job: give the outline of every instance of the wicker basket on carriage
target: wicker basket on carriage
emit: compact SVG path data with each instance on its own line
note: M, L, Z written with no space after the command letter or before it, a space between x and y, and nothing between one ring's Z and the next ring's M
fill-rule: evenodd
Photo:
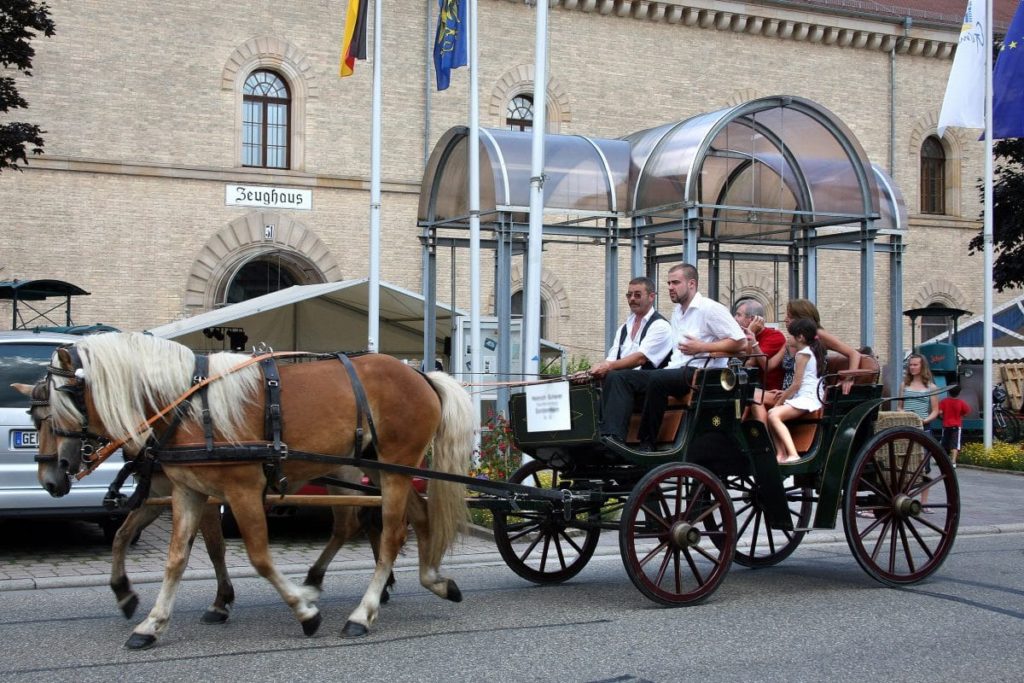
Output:
M910 411L879 411L875 426L875 432L877 433L890 428L900 426L908 426L923 430L923 422L920 416ZM916 470L923 458L923 449L915 443L911 449L910 460L905 469L911 472ZM895 448L898 466L902 468L904 464L904 460L907 456L906 450L907 442L899 441L894 444ZM880 465L884 467L885 463L881 461Z

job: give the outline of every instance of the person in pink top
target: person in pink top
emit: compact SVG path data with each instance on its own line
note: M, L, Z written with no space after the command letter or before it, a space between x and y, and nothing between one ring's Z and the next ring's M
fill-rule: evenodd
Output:
M971 412L969 405L958 397L961 390L959 385L953 385L948 392L949 396L939 402L938 408L942 418L942 435L941 444L948 452L955 468L957 459L961 446L962 419Z

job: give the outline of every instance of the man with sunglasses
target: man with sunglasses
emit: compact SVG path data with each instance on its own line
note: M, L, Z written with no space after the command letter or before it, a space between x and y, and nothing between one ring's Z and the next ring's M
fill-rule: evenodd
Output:
M654 307L656 294L654 282L648 277L636 277L630 281L626 296L630 315L616 333L612 346L608 351L606 359L590 368L591 377L602 379L613 370L650 369L665 367L672 349L672 333L670 323Z

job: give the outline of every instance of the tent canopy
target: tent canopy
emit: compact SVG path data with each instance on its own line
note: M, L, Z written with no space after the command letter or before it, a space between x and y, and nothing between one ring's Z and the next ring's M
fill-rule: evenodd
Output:
M277 351L300 350L314 352L355 351L365 349L368 335L368 280L359 279L321 284L295 286L150 329L151 334L176 341L196 351L221 350L229 346L225 328L242 329L247 338L246 348L263 343ZM378 346L382 353L408 358L421 358L423 351L424 323L424 299L420 295L393 285L380 282L380 340ZM453 314L459 316L465 313L439 302L436 307L435 339L440 343L451 334ZM203 331L212 329L219 328L224 341L205 335Z

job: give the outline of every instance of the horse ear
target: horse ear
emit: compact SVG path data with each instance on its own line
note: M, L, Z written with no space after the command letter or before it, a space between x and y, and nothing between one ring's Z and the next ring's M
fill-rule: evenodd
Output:
M73 364L70 353L66 347L57 348L57 356L62 368L65 369L71 369Z
M31 398L31 394L33 390L33 386L25 384L15 383L10 385L10 386L18 392L27 397Z

